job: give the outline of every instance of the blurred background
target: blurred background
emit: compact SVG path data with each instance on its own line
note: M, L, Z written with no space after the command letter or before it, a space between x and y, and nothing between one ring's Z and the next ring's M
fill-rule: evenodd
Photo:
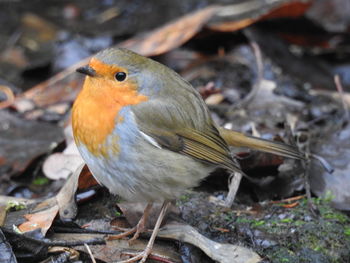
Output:
M350 232L348 212L350 208L350 130L349 126L350 80L350 0L189 0L183 1L161 0L42 1L36 0L0 0L0 226L20 225L13 220L20 217L10 208L11 216L2 222L1 211L7 211L7 196L28 200L53 197L82 162L73 142L70 123L71 106L82 85L83 78L74 69L87 63L90 56L103 49L113 46L125 47L161 62L178 72L200 92L211 110L214 120L221 126L268 139L282 141L296 145L302 151L317 155L321 162L313 160L306 167L299 162L245 149L231 148L239 158L243 171L256 179L256 184L243 180L239 189L234 210L220 210L216 204L226 198L228 175L225 171L217 171L196 189L197 195L184 196L178 203L182 219L195 226L208 237L216 241L242 244L258 252L266 262L350 262ZM94 222L96 215L107 213L110 218L119 218L121 210L125 215L129 209L116 208L108 193L94 189L80 209L79 225ZM214 262L188 245L178 243L173 249L184 262ZM37 262L49 258L47 251L40 255L29 249L26 258L15 245L17 240L5 233L19 262ZM314 218L304 198L309 188L319 209L319 215ZM59 227L50 227L57 213L56 209L45 232L54 233ZM276 205L277 200L300 196L302 201L289 201ZM335 169L332 174L320 164L324 161ZM100 262L109 262L101 257Z

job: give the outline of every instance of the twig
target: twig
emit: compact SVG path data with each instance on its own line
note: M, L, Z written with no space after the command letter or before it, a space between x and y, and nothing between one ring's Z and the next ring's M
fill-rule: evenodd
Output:
M344 96L344 92L343 88L339 75L335 75L334 77L334 81L338 92L340 96L340 98L342 102L345 113L345 116L346 120L349 120L349 109L348 105L345 101Z
M235 172L229 177L232 177L231 181L229 185L229 191L227 196L225 200L225 206L230 207L231 207L233 203L235 198L243 175L241 173Z
M231 107L231 110L240 108L245 106L250 102L251 102L258 92L261 86L263 78L263 65L261 51L257 43L255 42L251 42L251 46L254 52L255 58L256 58L257 68L257 80L250 91L247 96L245 96L242 100L235 104Z
M96 263L96 261L93 255L89 246L85 243L84 244L84 245L88 252L93 263Z
M297 201L301 199L305 198L305 195L298 195L300 196L296 196L280 200L276 201L272 201L269 203L276 204L281 203L285 203L295 201Z
M317 160L328 173L332 174L334 172L334 168L333 167L327 160L320 156L312 153L310 153L309 156L313 159Z

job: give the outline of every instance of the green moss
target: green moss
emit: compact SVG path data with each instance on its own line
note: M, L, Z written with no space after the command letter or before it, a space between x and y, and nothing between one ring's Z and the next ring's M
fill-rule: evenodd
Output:
M332 199L332 195L328 194L323 198L314 198L313 201L321 214L315 216L310 210L306 199L300 201L298 206L291 208L286 208L280 205L268 203L261 203L257 213L242 213L238 216L235 212L221 209L212 209L209 205L205 205L198 211L194 225L204 225L201 231L213 239L222 240L227 238L227 242L242 244L247 247L251 247L255 251L272 263L278 263L282 262L293 263L312 263L316 262L321 263L338 263L349 262L350 240L350 221L346 214L341 213L330 206ZM209 227L205 230L205 225L197 223L208 217L208 225L222 227L229 229L233 229L240 235L234 235L232 233L220 233L220 231L211 231ZM246 207L238 205L232 210L237 211L241 211ZM204 209L210 212L210 218L206 215L202 213ZM194 199L191 195L189 203ZM204 200L204 198L199 198L196 200ZM189 207L194 207L192 202Z
M26 204L24 202L20 202L15 200L11 200L10 202L9 200L6 206L6 211L13 210L17 211L27 208Z
M326 211L322 216L326 219L332 219L337 221L341 223L345 223L349 221L349 218L344 214L334 211Z
M265 225L265 221L263 220L258 220L260 221L256 221L252 223L253 228L254 227L256 227L260 226Z
M350 227L346 227L344 230L344 234L349 237L350 237Z
M285 223L292 223L293 221L293 219L291 218L283 218L285 219L281 219L280 222Z
M287 258L280 258L281 262L284 262L282 263L286 262L290 262L291 261Z
M191 193L187 193L183 194L176 200L177 206L180 206L188 202L189 202L189 201L191 198Z
M278 263L296 263L296 261L294 259L295 255L294 255L293 251L289 250L286 248L275 248L270 256L271 262Z
M294 220L294 225L298 227L303 225L307 223L306 222L302 220L296 220L295 222Z
M288 262L292 263L296 262L315 262L312 260L323 259L319 262L330 262L338 263L347 262L347 253L350 249L350 220L346 215L330 207L331 196L326 198L319 198L313 200L320 212L320 216L313 216L306 201L302 201L299 206L291 209L287 209L277 205L273 205L273 214L266 219L254 219L250 226L271 235L278 240L278 244L275 248L273 253L267 249L262 249L259 253L265 254L272 258L272 262ZM312 253L312 259L308 259L308 253ZM305 260L301 261L301 254ZM283 215L283 219L279 218Z
M239 217L236 219L236 223L240 224L241 223L249 223L249 225L252 221L252 219L245 217Z
M46 177L37 177L31 182L35 185L36 185L40 186L45 185L49 183L49 179Z

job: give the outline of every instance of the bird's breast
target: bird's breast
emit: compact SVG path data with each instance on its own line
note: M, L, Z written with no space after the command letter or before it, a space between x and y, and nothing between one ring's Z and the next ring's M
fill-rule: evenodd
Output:
M125 121L123 115L120 113L129 106L137 104L149 100L146 96L138 94L134 89L117 89L114 87L107 87L108 83L103 84L100 79L97 84L95 84L96 80L88 77L85 81L84 88L78 96L74 104L72 112L72 122L74 138L78 148L80 144L84 145L93 155L108 158L110 152L112 151L116 155L119 151L120 134L115 131L119 125ZM95 91L100 86L102 86L101 91Z

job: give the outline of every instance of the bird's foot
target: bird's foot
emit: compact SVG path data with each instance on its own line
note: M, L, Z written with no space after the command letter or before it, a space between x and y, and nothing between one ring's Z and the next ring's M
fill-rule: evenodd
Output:
M130 245L138 238L141 233L145 232L145 222L144 220L140 220L136 226L132 228L116 228L117 230L122 231L122 233L115 235L111 235L107 238L110 240L114 240L123 238L131 235L134 234L132 238L128 241Z
M124 253L124 255L127 255L132 256L132 257L126 260L124 260L117 263L128 263L137 262L142 263L146 262L147 258L148 258L152 251L152 247L147 246L144 251L143 251L139 253Z
M116 230L122 231L122 233L115 235L110 235L108 236L108 240L112 240L121 239L130 235L136 232L137 230L136 231L137 226L136 226L132 228L116 228Z
M113 235L108 238L111 240L120 239L130 235L134 233L133 237L128 241L130 245L131 244L138 238L141 233L145 232L147 219L152 206L152 203L149 203L146 207L144 211L143 215L140 219L136 226L132 228L128 229L129 228L125 228L113 227L117 230L124 232L117 235Z

